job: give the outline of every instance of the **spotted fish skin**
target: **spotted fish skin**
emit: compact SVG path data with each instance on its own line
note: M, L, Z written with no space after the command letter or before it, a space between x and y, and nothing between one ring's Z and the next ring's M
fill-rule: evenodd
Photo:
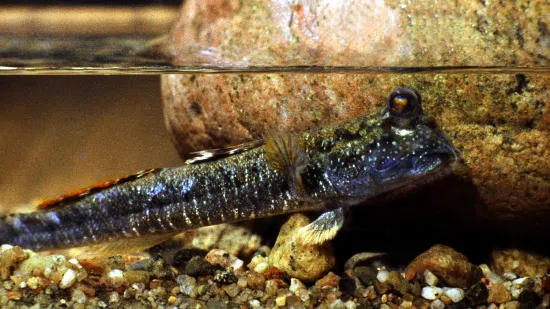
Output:
M343 216L340 208L358 203L376 195L410 183L444 168L456 161L458 153L451 143L436 126L425 120L421 110L419 93L403 87L400 96L390 96L390 102L382 112L358 118L342 124L310 131L301 134L268 138L264 144L231 149L226 157L215 156L206 161L199 161L174 168L158 169L74 198L63 199L48 208L30 213L8 215L0 218L0 243L8 243L39 251L44 250L94 245L122 239L137 239L154 235L172 234L205 226L302 211L338 211L321 217L311 226L309 237L319 242L330 239L342 225ZM398 102L408 95L418 108L409 110L392 106L392 102ZM330 229L330 234L321 235Z

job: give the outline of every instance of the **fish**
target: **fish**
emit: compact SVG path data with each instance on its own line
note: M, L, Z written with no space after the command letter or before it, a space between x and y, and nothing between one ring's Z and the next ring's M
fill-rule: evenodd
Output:
M391 92L385 106L381 111L344 122L295 134L272 134L261 140L222 149L199 151L182 166L147 170L136 174L100 184L41 204L38 210L28 213L11 213L0 216L0 243L16 245L37 251L83 247L94 253L107 255L139 251L163 242L184 231L217 224L235 222L290 213L316 211L321 213L318 218L297 231L296 236L302 243L316 245L334 238L344 224L345 214L350 206L357 205L373 197L420 181L452 167L459 161L460 154L449 139L423 111L420 93L415 89L403 87Z

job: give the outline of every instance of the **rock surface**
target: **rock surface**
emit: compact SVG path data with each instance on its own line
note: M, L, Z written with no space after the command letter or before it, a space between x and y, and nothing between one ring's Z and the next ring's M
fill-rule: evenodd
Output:
M521 66L548 65L550 60L548 26L550 5L545 1L475 1L463 0L450 3L435 3L431 1L383 1L353 0L344 2L299 0L295 1L226 0L208 1L193 0L184 2L180 16L172 30L168 46L174 63L178 65L208 65L242 67L249 66L303 65L334 66Z
M519 230L539 229L550 221L550 161L544 159L550 155L549 135L550 129L550 76L526 70L503 74L335 74L252 74L164 75L162 79L165 119L180 154L185 157L192 151L237 144L259 138L268 132L294 132L342 121L381 109L391 90L401 86L417 87L424 99L424 111L432 116L462 152L465 163L471 170L471 178L483 207L474 216L497 222L504 230L514 230L507 224L514 223ZM365 3L361 0L350 1L338 8L328 1L313 2L295 1L289 4L251 0L225 0L221 1L186 1L182 8L181 17L173 29L169 43L175 65L196 64L225 65L245 67L249 65L357 65L430 67L435 66L470 66L537 67L548 66L550 60L548 2L512 2L464 1L434 5L430 1L412 3L395 1Z

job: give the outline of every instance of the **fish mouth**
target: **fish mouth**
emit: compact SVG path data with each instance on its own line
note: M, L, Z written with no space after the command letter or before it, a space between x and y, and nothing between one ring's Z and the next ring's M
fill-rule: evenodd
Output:
M413 159L412 172L411 174L417 175L421 175L431 173L444 168L452 166L456 163L460 161L460 152L456 148L446 144L443 144L444 148L439 151L426 153L421 156L417 158Z

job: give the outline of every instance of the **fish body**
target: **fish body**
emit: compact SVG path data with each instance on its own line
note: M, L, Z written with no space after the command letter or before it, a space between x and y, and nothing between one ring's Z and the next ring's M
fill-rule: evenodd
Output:
M423 117L420 95L414 90L400 87L390 95L388 106L381 112L352 120L342 124L310 131L295 135L273 136L260 143L253 143L213 152L207 151L198 153L204 159L193 159L180 167L151 170L128 177L46 204L44 209L30 213L10 214L0 218L0 243L8 243L39 251L43 250L100 245L112 243L138 243L150 238L149 244L157 243L183 231L216 224L240 221L288 213L315 210L324 212L321 216L300 231L304 242L320 243L334 236L343 223L345 208L430 175L456 161L458 152L442 132Z

